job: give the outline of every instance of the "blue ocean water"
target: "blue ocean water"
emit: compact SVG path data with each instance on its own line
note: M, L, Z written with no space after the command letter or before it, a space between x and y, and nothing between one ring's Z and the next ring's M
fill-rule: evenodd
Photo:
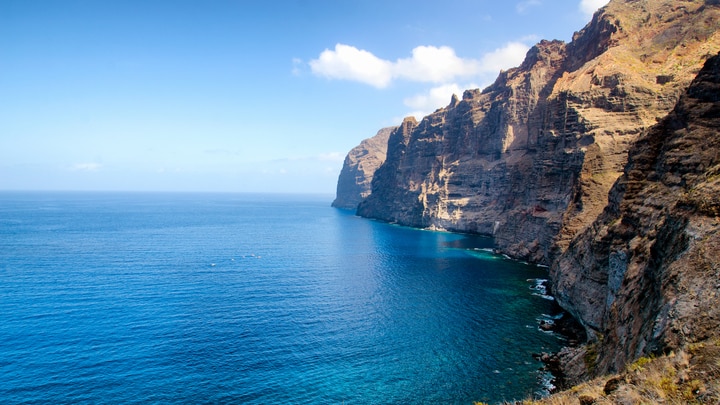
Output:
M510 261L481 250L491 245L486 238L411 229L358 218L348 212L329 207L330 197L228 194L61 193L0 192L0 400L4 403L262 403L379 404L383 403L465 403L521 399L541 392L545 377L531 353L557 350L560 338L537 329L538 319L552 310L552 302L533 293L534 279L545 277L546 270Z

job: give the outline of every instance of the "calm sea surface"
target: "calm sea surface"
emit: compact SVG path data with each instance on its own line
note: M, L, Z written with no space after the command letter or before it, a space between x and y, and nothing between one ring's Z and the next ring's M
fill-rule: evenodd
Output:
M484 251L490 241L478 237L410 229L367 220L328 206L332 197L225 194L19 193L0 192L0 401L5 404L22 403L317 403L321 404L422 403L465 403L519 399L541 392L545 377L531 353L559 349L560 339L538 329L538 319L551 314L552 302L534 293L535 280L546 276L546 270L507 260Z

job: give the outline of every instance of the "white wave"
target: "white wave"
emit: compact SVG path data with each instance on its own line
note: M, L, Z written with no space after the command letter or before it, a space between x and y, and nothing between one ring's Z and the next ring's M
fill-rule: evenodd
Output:
M549 395L557 388L553 383L555 377L548 371L541 371L538 378L539 380L540 390L536 394L540 397L545 397Z

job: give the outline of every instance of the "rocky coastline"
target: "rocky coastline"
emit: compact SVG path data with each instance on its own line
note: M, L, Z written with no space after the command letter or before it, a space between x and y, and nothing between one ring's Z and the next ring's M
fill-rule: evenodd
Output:
M715 346L720 336L720 258L715 254L720 248L720 84L720 2L713 0L612 0L567 44L560 41L542 41L530 50L521 66L502 72L494 84L483 90L470 90L419 122L409 118L389 133L385 161L375 169L368 194L358 200L358 215L415 227L474 233L494 237L496 252L532 263L549 266L549 288L560 307L572 316L541 326L565 335L569 344L560 353L537 355L557 378L555 385L562 390L603 376L622 375L639 359L662 356L677 352L698 353L697 345ZM701 403L720 401L720 387L699 379L704 388L683 397ZM626 391L614 387L589 396L614 398ZM685 386L679 364L671 362L677 375L676 386Z
M550 382L554 388L550 392L551 394L557 392L565 390L577 384L577 377L566 372L564 357L569 350L576 350L586 341L587 337L584 328L573 316L558 305L556 309L552 322L541 321L539 326L542 330L550 332L562 337L565 347L562 351L550 353L545 352L533 354L533 356L543 364L543 369L551 373L553 378Z
M694 1L645 0L641 1L612 1L568 42L543 40L532 48L521 65L501 73L494 84L485 89L468 90L419 122L409 118L389 136L386 162L375 171L371 192L356 208L361 216L412 226L482 234L495 237L497 250L517 259L548 265L565 250L573 238L584 231L604 209L610 189L623 170L629 148L638 136L670 111L708 57L720 51L720 36L716 22L720 17L720 7Z

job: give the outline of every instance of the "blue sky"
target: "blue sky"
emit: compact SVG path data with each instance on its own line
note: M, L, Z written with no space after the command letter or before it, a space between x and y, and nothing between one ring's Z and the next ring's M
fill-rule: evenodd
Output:
M451 94L491 84L500 69L519 65L527 49L542 38L568 40L589 21L592 12L608 0L476 0L416 1L361 0L227 1L0 0L0 190L84 190L279 192L333 193L346 151L384 126L397 125L407 114L420 116L448 104Z

